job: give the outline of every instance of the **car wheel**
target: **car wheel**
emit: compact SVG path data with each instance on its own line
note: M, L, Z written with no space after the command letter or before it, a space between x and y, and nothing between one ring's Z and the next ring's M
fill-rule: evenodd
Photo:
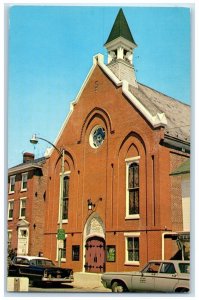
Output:
M112 292L120 293L128 291L127 290L125 284L121 282L114 282L112 285L111 290L112 288Z
M185 293L189 292L189 289L185 288L180 288L176 290L176 292L181 293Z

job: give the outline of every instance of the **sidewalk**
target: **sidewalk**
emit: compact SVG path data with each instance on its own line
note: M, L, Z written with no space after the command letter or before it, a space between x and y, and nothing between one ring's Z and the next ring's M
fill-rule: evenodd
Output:
M92 289L96 291L99 290L99 292L110 292L110 289L105 289L101 282L101 274L91 273L78 272L74 272L74 279L73 286L79 288L85 288Z

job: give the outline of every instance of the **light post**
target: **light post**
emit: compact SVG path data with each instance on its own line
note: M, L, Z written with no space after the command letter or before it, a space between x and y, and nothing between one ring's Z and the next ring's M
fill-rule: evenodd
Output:
M61 156L61 180L60 189L59 208L59 229L57 233L58 249L58 262L59 268L61 265L61 251L62 247L60 247L60 241L65 239L65 232L62 228L62 223L63 205L63 189L64 171L64 158L65 150L63 149L62 151L59 149L52 143L46 139L36 136L36 134L34 134L30 140L30 143L35 144L37 144L39 139L44 141L48 143L53 147L54 147L59 154L59 159Z

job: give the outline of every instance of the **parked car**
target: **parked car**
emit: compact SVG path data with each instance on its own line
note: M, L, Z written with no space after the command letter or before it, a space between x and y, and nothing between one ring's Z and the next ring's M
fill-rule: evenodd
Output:
M11 262L8 268L8 276L17 277L28 277L29 279L33 284L38 283L70 283L74 281L73 274L73 270L69 268L62 268L55 266L55 264L50 259L42 257L32 256L16 256Z
M157 260L152 260L146 265L141 272L107 272L102 274L101 281L105 288L112 289L112 292L189 292L190 270L190 262L188 261Z

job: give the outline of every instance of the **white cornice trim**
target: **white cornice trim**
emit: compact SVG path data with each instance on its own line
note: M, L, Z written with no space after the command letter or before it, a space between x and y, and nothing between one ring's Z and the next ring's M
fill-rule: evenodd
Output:
M133 49L137 47L138 46L134 43L122 37L119 37L115 39L104 45L105 48L106 46L107 50L111 50L118 46L118 45L122 44L129 48L129 49L132 48L133 48Z
M122 89L123 92L128 98L145 117L151 124L154 127L163 126L167 125L167 121L166 117L164 113L159 113L154 116L153 117L150 113L140 102L129 90L129 85L127 81L125 80L123 80Z
M167 125L167 121L166 117L164 113L159 113L154 116L153 117L150 113L140 102L129 90L129 83L125 80L120 81L104 63L104 57L102 54L99 54L93 58L98 58L98 64L103 70L117 86L122 86L122 90L123 92L127 97L136 107L146 118L151 124L154 127L163 126Z
M23 173L25 171L31 170L36 168L40 169L44 168L42 166L37 164L31 163L29 164L26 165L26 164L19 166L14 167L9 169L8 171L8 175L10 176L13 175L11 176L16 176L16 173Z
M99 53L93 57L93 64L84 82L79 91L75 100L70 103L70 110L57 136L54 142L55 146L56 145L61 136L63 131L67 124L74 109L74 106L77 104L80 97L92 74L96 66L99 65L100 67L108 76L113 82L117 87L122 86L122 90L124 94L135 106L145 117L154 128L161 126L165 126L167 125L167 121L166 117L164 113L158 113L154 116L153 117L150 113L140 102L129 90L129 83L125 80L120 81L114 74L104 63L104 56ZM47 156L49 157L52 153L54 149L55 148L51 148Z

